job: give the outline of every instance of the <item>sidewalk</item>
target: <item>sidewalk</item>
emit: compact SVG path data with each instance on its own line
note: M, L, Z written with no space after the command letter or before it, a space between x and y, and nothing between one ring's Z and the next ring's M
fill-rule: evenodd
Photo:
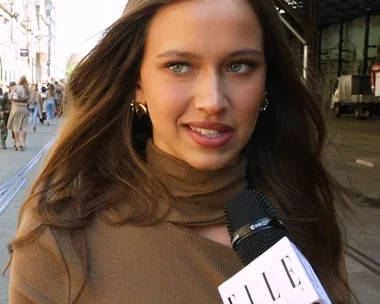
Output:
M331 174L342 184L357 193L357 199L350 204L355 216L344 217L343 223L347 230L347 243L376 262L369 265L380 271L380 258L379 254L380 248L380 171L378 165L380 165L380 121L372 120L357 121L352 117L343 117L339 119L330 116L327 121L329 133L329 144L327 148L327 166ZM380 277L347 255L346 259L350 283L361 304L380 304Z
M11 184L15 181L16 183L22 180L17 186L23 186L12 189L11 193L0 194L0 210L4 211L0 213L0 269L3 270L7 262L9 257L6 246L14 236L16 229L18 211L41 168L42 161L46 154L42 155L42 159L23 172L20 177L14 176L33 159L36 159L39 153L55 136L57 132L59 120L56 120L53 126L48 126L37 124L37 133L27 133L26 151L13 151L13 141L11 135L9 134L7 142L8 149L4 150L0 150L0 187L11 180ZM8 277L0 276L0 304L4 304L8 303ZM4 202L14 195L14 199L3 209Z
M7 139L7 150L0 150L0 185L16 173L44 147L55 135L57 131L59 120L55 120L53 125L51 126L42 125L38 123L36 133L28 132L26 140L26 151L13 151L13 140L10 131ZM31 130L31 125L29 121L29 130Z

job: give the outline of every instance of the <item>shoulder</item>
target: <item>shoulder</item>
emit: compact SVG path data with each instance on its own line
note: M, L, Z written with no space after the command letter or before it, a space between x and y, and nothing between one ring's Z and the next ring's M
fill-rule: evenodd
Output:
M29 242L14 248L11 265L10 282L10 303L18 303L17 299L22 296L25 297L34 303L67 303L70 295L70 277L67 265L57 238L57 235L52 228L46 227L40 234L35 237L31 238ZM32 210L27 210L23 216L17 234L18 237L27 236L35 229L42 226L35 215Z

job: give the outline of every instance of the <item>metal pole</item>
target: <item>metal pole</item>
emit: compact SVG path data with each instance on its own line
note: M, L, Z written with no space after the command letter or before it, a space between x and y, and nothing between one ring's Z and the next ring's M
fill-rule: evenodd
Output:
M319 58L320 60L319 43L321 34L320 33L319 23L320 9L320 0L312 0L310 8L311 12L310 17L310 21L312 29L308 36L308 44L310 47L310 69L313 73L313 77L317 77L319 72Z
M15 53L16 46L15 48L14 33L14 26L15 16L14 17L13 7L14 3L13 0L10 4L11 21L11 49L12 47L11 54L12 54L11 67L8 71L9 73L9 80L11 80L15 81L12 76L12 73L15 69L15 65L16 59L17 57L17 69L18 67L18 53L16 58Z
M337 77L340 77L342 74L342 61L343 43L344 25L343 21L342 23L341 21L340 26L339 38L338 55L338 64Z
M52 37L51 28L51 22L49 22L48 29L48 60L48 76L50 82L51 72L51 41Z
M303 45L307 44L306 39L302 37L292 25L280 14L279 15L279 16L282 21L289 30L300 40Z
M287 20L280 15L279 14L280 18L287 28L300 40L303 45L304 54L303 67L303 76L305 80L307 79L308 59L308 52L309 48L306 42L306 39L301 36L297 31L290 23L286 21Z
M305 43L304 48L304 54L303 58L304 56L303 65L303 76L305 80L307 80L308 72L308 54L309 48Z
M289 30L300 40L304 47L304 51L303 70L303 76L306 81L307 76L308 62L308 48L306 39L301 36L297 31L290 23L286 21L286 19L279 14L279 16L282 21Z
M370 10L368 9L366 10L365 23L365 34L364 41L363 58L362 71L362 75L368 75L368 54L369 44L370 24Z

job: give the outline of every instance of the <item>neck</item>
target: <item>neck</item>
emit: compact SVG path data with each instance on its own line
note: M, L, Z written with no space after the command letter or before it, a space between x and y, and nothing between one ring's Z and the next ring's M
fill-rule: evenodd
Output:
M147 148L148 168L167 189L171 197L170 205L171 209L166 221L177 224L188 226L204 226L224 223L224 203L235 195L247 188L247 183L245 173L247 162L245 157L242 155L236 165L217 170L209 171L200 170L193 167L186 163L171 156L157 148L150 139L147 144Z

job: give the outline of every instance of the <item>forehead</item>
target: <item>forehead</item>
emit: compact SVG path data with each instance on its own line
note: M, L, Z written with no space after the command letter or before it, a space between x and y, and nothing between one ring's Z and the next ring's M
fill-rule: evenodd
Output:
M262 43L262 29L258 17L247 0L187 0L173 3L159 10L152 20L148 30L147 41L148 51L149 46L162 49L174 47L202 47L206 49L210 47L214 48L223 46L237 44L236 47L241 47L254 46L260 48Z

